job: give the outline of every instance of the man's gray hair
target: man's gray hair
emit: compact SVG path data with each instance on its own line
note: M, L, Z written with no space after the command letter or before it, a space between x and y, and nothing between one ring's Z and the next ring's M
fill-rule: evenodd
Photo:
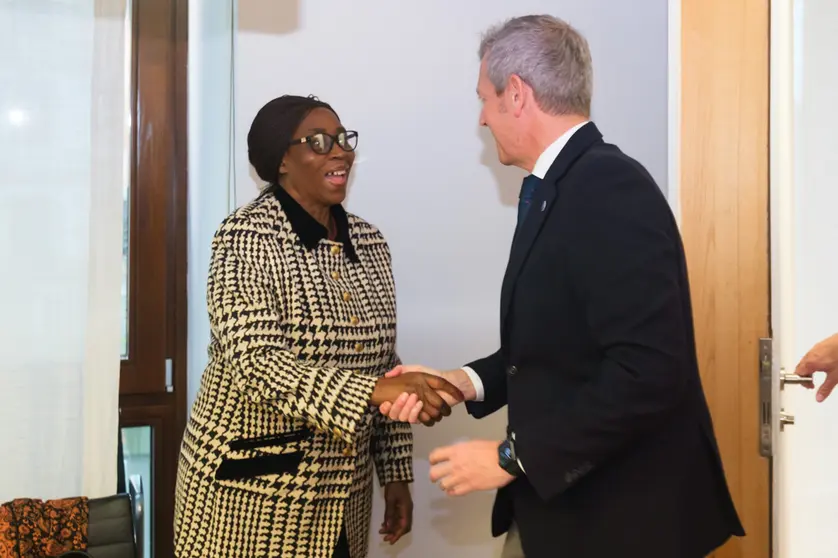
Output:
M517 75L533 89L536 102L543 111L552 114L576 114L588 117L590 113L593 80L591 55L586 39L569 24L558 18L547 15L530 15L511 19L489 30L482 39L479 50L480 59L485 61L488 78L499 94L503 92L511 75Z

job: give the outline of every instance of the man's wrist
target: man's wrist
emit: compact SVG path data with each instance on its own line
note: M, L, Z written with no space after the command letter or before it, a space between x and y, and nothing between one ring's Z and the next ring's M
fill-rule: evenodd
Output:
M475 387L466 371L462 369L456 369L442 372L442 377L457 388L462 392L466 401L473 401L476 397L476 391Z

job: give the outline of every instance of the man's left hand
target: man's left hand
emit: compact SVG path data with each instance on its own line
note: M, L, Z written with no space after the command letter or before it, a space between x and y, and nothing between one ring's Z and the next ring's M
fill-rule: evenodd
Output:
M385 505L385 517L379 532L383 537L384 541L394 544L404 535L410 532L412 524L413 503L408 484L404 482L392 482L385 485L384 489Z
M432 482L438 482L441 489L451 496L459 496L467 494L473 491L492 490L502 487L510 483L515 478L502 469L499 464L498 448L501 441L492 441L476 440L436 449L430 455L430 477Z

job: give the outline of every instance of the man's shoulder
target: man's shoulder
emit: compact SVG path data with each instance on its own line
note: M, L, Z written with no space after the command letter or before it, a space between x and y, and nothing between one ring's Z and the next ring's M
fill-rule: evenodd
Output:
M665 201L663 193L650 173L642 163L625 153L616 145L600 142L591 147L581 156L570 170L560 181L562 192L573 196L592 197L598 198L621 191L629 190L640 196L651 196Z
M622 151L618 146L604 142L599 142L594 145L581 156L576 166L579 173L604 179L633 180L655 184L654 179L642 163Z
M665 195L649 172L639 161L628 155L614 145L600 142L592 147L583 154L558 186L562 196L562 201L570 214L576 215L580 219L588 219L593 214L613 213L628 218L631 214L635 220L653 221L668 228L672 221L671 208Z

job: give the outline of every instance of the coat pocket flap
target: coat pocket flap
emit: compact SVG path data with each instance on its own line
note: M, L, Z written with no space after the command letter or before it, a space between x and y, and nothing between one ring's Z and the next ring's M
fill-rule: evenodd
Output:
M215 473L216 480L233 480L251 478L266 475L289 473L296 472L303 458L303 452L291 452L282 454L272 454L255 457L239 459L223 459Z
M272 446L279 446L302 441L310 438L312 434L311 430L306 428L290 432L251 438L243 438L230 441L229 446L230 450L235 451L239 451L251 449L255 449Z

